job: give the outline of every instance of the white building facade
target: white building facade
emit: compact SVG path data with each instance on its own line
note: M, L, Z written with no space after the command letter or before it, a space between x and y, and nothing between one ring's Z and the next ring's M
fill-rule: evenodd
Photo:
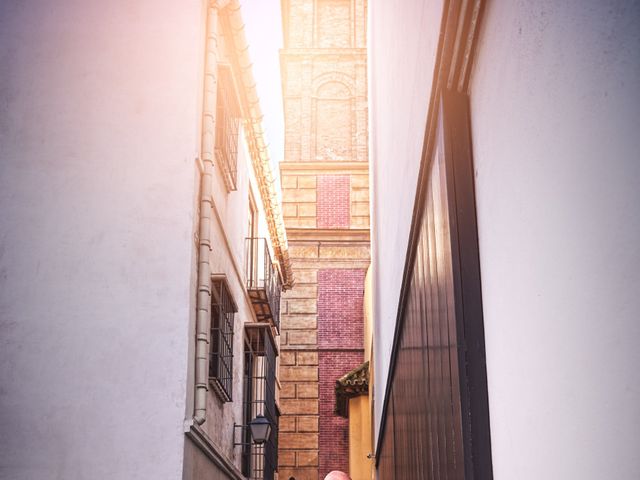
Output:
M640 443L639 341L640 241L639 139L635 130L640 121L639 97L640 85L640 12L634 2L408 2L400 7L384 0L369 2L370 140L372 179L372 253L374 313L375 414L378 478L428 478L439 473L447 478L550 479L638 478L640 470L637 448Z
M0 239L0 479L273 478L277 459L277 367L280 291L292 282L286 239L260 121L261 117L238 2L170 1L96 4L84 2L5 2L2 7L1 49L5 63L1 90ZM271 436L264 446L255 446L246 425L260 415L271 422Z

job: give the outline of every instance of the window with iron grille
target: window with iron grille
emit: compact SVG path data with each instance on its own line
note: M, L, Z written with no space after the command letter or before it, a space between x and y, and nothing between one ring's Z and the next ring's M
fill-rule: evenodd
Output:
M242 450L242 472L249 480L274 480L277 469L278 459L277 455L279 414L275 403L276 359L277 352L272 333L272 327L267 324L245 324L244 376L244 388ZM248 424L259 415L265 416L271 424L271 432L267 441L263 444L256 444L252 442Z
M218 71L217 104L216 111L216 126L215 155L228 191L235 191L237 187L237 161L238 135L240 118L236 92L230 66L219 66Z
M215 391L225 403L232 400L233 366L233 350L234 316L237 309L224 279L215 279L212 283L211 328L211 335L209 367L209 381Z

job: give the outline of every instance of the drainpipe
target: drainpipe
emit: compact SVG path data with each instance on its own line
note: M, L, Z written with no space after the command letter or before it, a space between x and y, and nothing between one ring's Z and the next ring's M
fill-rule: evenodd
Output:
M199 425L203 424L206 418L206 404L208 388L208 363L210 324L211 284L210 258L211 246L212 189L217 89L217 78L218 50L217 40L218 2L214 0L207 6L207 17L203 103L201 149L201 160L204 168L201 177L200 196L197 293L196 336L195 389L194 421Z

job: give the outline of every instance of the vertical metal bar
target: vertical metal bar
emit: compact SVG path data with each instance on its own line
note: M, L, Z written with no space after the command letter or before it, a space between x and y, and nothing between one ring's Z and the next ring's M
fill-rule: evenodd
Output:
M251 443L250 435L246 435L248 446L243 452L243 472L249 479L273 480L277 465L277 452L278 424L275 407L275 351L271 342L269 326L258 329L254 328L248 329L247 341L245 345L245 376L244 423L247 424L258 415L264 415L271 424L271 436L264 445L258 445Z
M224 281L217 281L213 283L213 287L217 293L217 297L213 295L211 309L212 313L210 330L211 338L211 346L209 354L209 377L224 401L232 401L233 373L233 328L235 309L230 293Z

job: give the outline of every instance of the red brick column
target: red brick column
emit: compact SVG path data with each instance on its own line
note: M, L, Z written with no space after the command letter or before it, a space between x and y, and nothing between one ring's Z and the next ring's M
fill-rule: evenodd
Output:
M341 470L347 472L349 468L349 455L348 420L335 415L335 383L338 378L362 363L363 359L363 295L365 271L349 269L323 269L318 271L318 334L319 360L319 449L320 453L319 474L321 479L332 470Z

